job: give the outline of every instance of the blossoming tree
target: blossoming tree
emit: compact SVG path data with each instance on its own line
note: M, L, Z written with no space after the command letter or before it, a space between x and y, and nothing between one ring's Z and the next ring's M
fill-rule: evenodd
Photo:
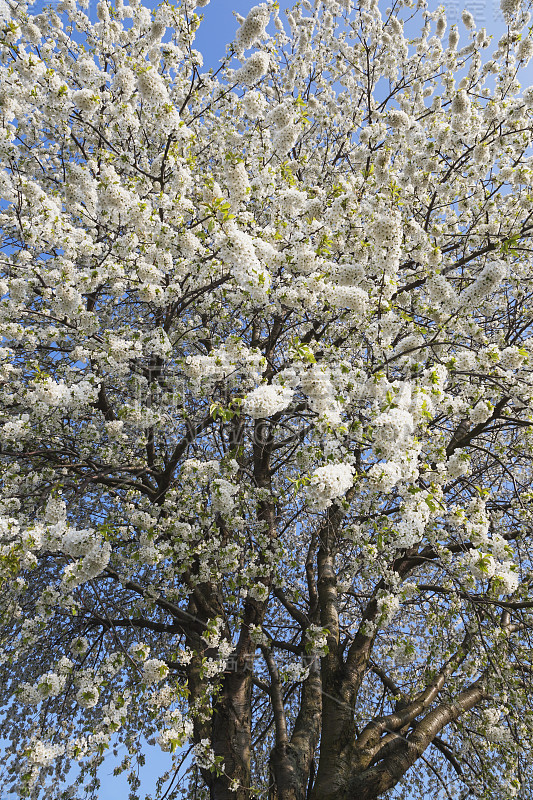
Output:
M147 10L136 0L99 1L96 22L73 0L33 16L14 1L0 36L1 335L0 454L1 689L4 784L26 798L98 796L98 770L109 748L126 747L116 772L126 771L136 798L145 740L169 752L170 769L157 786L159 798L369 800L395 790L394 797L532 798L532 583L533 215L533 89L519 83L533 50L528 11L515 0L502 1L507 33L495 44L465 10L460 27L448 27L443 9L397 0L386 10L372 0L303 0L283 15L275 2L255 6L240 24L219 73L204 70L193 40L200 21L194 0Z

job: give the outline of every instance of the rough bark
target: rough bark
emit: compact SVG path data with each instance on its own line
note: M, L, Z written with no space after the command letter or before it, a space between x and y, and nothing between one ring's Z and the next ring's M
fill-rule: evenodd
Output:
M480 679L459 694L454 703L441 703L424 717L414 728L412 733L408 736L397 735L394 742L381 762L360 774L352 776L344 791L338 795L338 800L374 800L396 785L427 748L438 734L446 725L455 720L482 700L485 694L484 680Z
M354 710L359 690L370 663L374 636L367 627L375 618L377 607L375 597L367 604L360 627L344 658L340 649L333 539L339 523L334 513L330 516L328 528L322 532L318 560L318 590L322 624L330 630L329 653L322 661L322 677L324 688L319 765L310 800L373 800L395 786L443 727L476 704L483 696L482 680L462 692L452 706L442 703L432 710L427 711L436 701L448 678L465 658L471 643L468 634L454 656L447 661L430 685L417 696L402 703L395 713L373 720L358 736L355 727ZM401 561L395 566L399 575L409 571L409 563Z
M354 750L356 735L354 712L355 702L371 653L373 637L364 634L365 626L375 612L375 602L370 603L365 614L359 631L348 653L348 659L344 661L340 644L337 585L335 565L335 537L344 515L340 508L335 508L330 514L320 536L321 545L318 552L318 590L321 624L329 630L328 644L329 652L322 660L323 704L319 768L311 795L311 800L332 800L339 797L352 772L355 755Z
M253 671L249 659L253 658L256 647L250 636L251 627L259 627L263 622L267 603L249 597L245 603L233 671L225 674L219 696L214 704L211 734L211 744L216 757L222 757L223 774L211 776L209 782L210 800L249 800L250 795L251 759L251 729L252 715L251 704ZM270 489L270 438L267 425L261 419L256 425L254 444L254 475L258 487ZM265 524L272 543L276 537L275 510L271 501L260 501L257 510L257 520ZM263 578L265 585L270 586L270 575ZM237 782L239 788L231 789L232 782Z
M318 662L313 662L309 676L303 684L299 711L290 741L278 736L270 758L271 784L269 800L306 800L308 793L315 753L319 741L322 701L320 672Z
M211 742L216 756L222 756L225 775L212 776L210 790L211 800L243 800L249 796L251 764L251 691L252 685L251 672L240 670L225 675L221 694L214 707L213 712ZM226 775L237 781L242 788L236 791L230 790L230 782Z

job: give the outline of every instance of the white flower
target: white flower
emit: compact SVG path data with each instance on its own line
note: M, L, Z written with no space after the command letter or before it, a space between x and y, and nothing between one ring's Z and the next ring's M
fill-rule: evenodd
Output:
M46 522L52 525L65 522L66 518L66 505L60 496L50 496L47 501L44 517Z
M40 699L46 699L58 695L61 691L65 683L65 677L52 672L48 672L40 677L35 686L36 692Z
M238 487L226 480L220 478L212 482L212 508L215 513L227 514L231 514L235 505L234 495L238 492Z
M131 655L135 658L139 660L145 661L147 659L150 652L150 646L144 643L137 642L130 645L129 651Z
M404 409L398 408L394 408L389 411L383 413L376 417L372 423L373 431L373 438L375 446L379 451L386 455L394 455L401 448L405 448L408 443L414 431L414 424L412 415Z
M328 635L327 630L319 626L311 624L306 628L305 635L307 640L306 651L315 655L322 657L326 655L328 651L327 638Z
M376 624L385 629L392 621L400 607L400 603L398 597L393 594L389 594L384 592L377 600Z
M248 588L248 596L252 597L260 602L263 602L267 600L269 595L269 591L268 587L264 584L262 582L258 581Z
M276 385L267 385L265 384L258 387L245 397L242 407L243 413L247 414L255 419L270 417L286 409L290 404L294 395L294 391L287 387Z
M332 426L341 424L341 406L336 397L337 393L332 381L328 370L321 368L317 365L313 366L300 374L300 383L302 392L308 397L310 408Z
M252 55L234 75L234 80L249 86L251 86L258 82L266 73L269 67L270 59L268 53L258 51Z
M89 645L88 641L85 637L79 636L71 641L70 648L71 652L79 657L83 656L87 652Z
M459 34L456 26L453 26L450 31L448 39L449 48L454 51L459 41Z
M244 200L249 192L250 186L245 165L241 160L226 172L226 182L233 202L238 202Z
M169 728L161 732L157 740L162 750L166 752L174 752L183 745L192 734L192 725L188 722L184 722L181 726Z
M95 686L83 685L78 691L76 695L76 700L79 706L85 709L93 708L98 702L99 698L99 691Z
M88 581L100 575L105 569L109 563L111 554L111 546L109 542L100 540L96 542L86 555L80 560L66 566L63 575L63 580L64 584L72 588Z
M347 308L356 312L357 317L362 318L366 311L368 300L368 293L362 289L357 287L329 284L327 295L329 301L333 306Z
M101 101L97 92L91 89L82 89L73 93L72 98L76 106L82 111L90 114L96 111L100 106Z
M481 300L495 290L503 280L507 273L507 268L504 262L500 261L490 261L483 269L477 278L460 296L461 305L466 308L478 305Z
M283 668L282 672L283 676L287 681L300 683L306 680L310 672L310 668L300 663L290 663Z
M474 549L470 549L462 558L465 569L467 569L473 577L481 580L491 578L495 575L497 566L495 560L491 554Z
M236 45L239 50L245 50L251 48L264 34L270 18L270 11L267 4L263 3L251 8L247 16L243 21L236 35Z
M528 64L533 54L533 40L529 36L520 41L517 50L517 55L518 59L526 64Z
M256 91L247 91L242 101L243 105L243 109L246 115L252 119L256 119L262 116L266 106L266 100L260 92Z
M59 286L56 290L53 306L57 311L58 315L63 316L70 317L74 316L83 310L83 299L80 293L73 286Z
M151 105L157 105L169 102L168 93L164 81L155 68L150 68L140 73L137 80L139 92L144 101Z
M122 436L124 422L119 420L115 420L113 421L109 421L105 423L105 429L108 437L111 441L115 440L119 440Z
M519 575L515 564L510 561L505 561L497 564L493 578L493 587L498 588L501 594L512 594L519 587Z
M53 763L56 758L63 752L64 746L58 744L54 745L38 740L34 739L31 743L29 750L31 762L40 766L45 767Z
M221 255L227 264L231 266L233 276L238 285L248 292L252 298L260 302L266 301L271 283L271 277L266 269L262 265L257 257L252 237L240 229L234 224L230 223L227 227L228 234L221 251Z
M195 745L193 749L194 758L197 765L201 768L209 770L215 763L215 755L208 739L202 739L199 744Z
M116 71L114 79L114 85L121 92L121 97L125 100L129 99L135 90L136 80L133 71L126 67L122 67Z
M179 649L177 655L177 659L180 664L185 665L189 664L193 657L193 652L189 650L185 650Z
M272 142L273 150L279 158L282 158L290 152L296 143L301 130L299 126L291 122L289 124L275 132L272 138Z
M445 276L440 273L432 276L428 281L426 285L431 301L439 305L444 305L447 311L451 313L458 301L458 297L455 292L451 283L447 280Z
M267 637L260 626L251 625L249 630L251 640L257 645L263 645L268 646L269 641Z
M454 97L452 101L451 108L452 113L456 115L466 115L470 113L470 101L467 95L465 90L460 90Z
M269 125L274 125L279 129L287 127L294 121L295 113L293 104L287 100L275 106L269 110L265 118L265 122Z
M465 9L462 13L461 18L463 23L467 29L472 29L475 23L473 15L469 11Z
M476 405L472 411L470 417L472 424L475 425L483 423L490 419L492 415L494 409L491 403L487 401L479 401Z
M202 485L207 483L220 473L220 463L218 460L200 461L196 459L186 459L182 465L182 473L183 477L192 477Z
M416 657L417 649L414 642L407 640L401 640L396 643L392 650L390 655L396 665L403 666L413 662Z
M396 484L401 480L402 474L400 466L396 463L392 461L374 464L370 469L367 474L371 487L376 490L386 493L389 493Z
M388 247L393 247L398 244L402 234L400 223L400 217L396 214L378 214L371 227L371 232L377 245Z
M399 109L394 109L388 113L388 121L391 127L399 129L409 126L410 122L409 116L403 111Z
M446 468L449 478L453 480L463 475L468 475L470 468L470 460L466 453L461 449L457 449L449 458L446 464Z
M440 39L444 35L446 28L447 24L445 16L438 16L436 27L436 34Z
M312 504L317 508L322 510L327 508L331 505L333 500L343 497L353 484L354 468L351 464L341 463L336 463L317 468L314 472L307 488L307 494Z
M72 661L66 656L62 656L57 663L56 666L57 673L61 676L67 676L72 670L74 665Z
M158 659L149 659L143 663L143 681L148 684L154 683L164 679L168 674L169 670L165 662Z
M520 8L521 0L500 0L500 6L501 10L505 17L515 14Z

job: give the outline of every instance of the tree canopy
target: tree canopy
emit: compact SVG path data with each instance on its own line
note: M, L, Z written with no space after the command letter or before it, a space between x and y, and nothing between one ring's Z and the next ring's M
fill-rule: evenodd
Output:
M266 1L243 17L218 71L206 70L194 43L204 1L184 0L149 10L136 0L99 1L96 21L74 0L37 12L9 0L11 15L0 30L0 432L1 721L4 786L28 798L99 797L99 769L108 750L126 745L116 772L127 772L135 799L145 740L169 752L173 766L159 781L158 798L229 800L371 800L375 798L533 798L532 614L533 378L533 94L525 71L533 50L526 3L501 0L507 32L495 43L465 10L459 26L447 26L444 8L396 0L386 9L373 0L302 0L287 12Z

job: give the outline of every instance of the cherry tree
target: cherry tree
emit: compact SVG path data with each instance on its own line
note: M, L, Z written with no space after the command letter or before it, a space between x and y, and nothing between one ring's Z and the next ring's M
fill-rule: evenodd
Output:
M386 9L373 0L303 0L284 13L274 1L256 5L239 24L218 71L206 70L193 42L207 1L182 0L150 10L134 0L99 1L96 22L82 3L66 0L38 14L12 0L0 33L0 163L2 255L0 271L0 462L1 684L4 787L28 798L98 797L101 763L116 748L116 774L126 772L135 799L147 742L167 752L170 766L157 785L157 798L368 800L375 798L532 798L532 678L533 288L533 94L525 69L533 52L529 10L517 0L501 0L507 32L495 43L465 9L460 26L448 26L444 8L396 0Z

